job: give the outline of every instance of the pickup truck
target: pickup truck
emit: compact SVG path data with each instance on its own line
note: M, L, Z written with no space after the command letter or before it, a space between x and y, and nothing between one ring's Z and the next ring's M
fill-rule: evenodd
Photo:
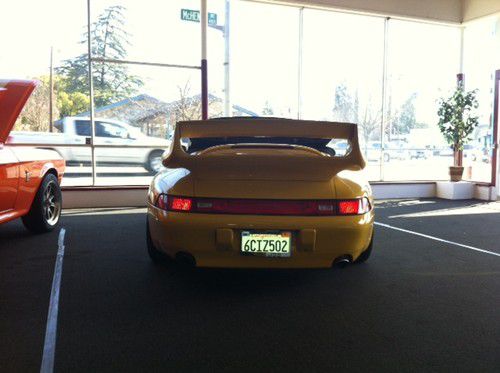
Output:
M402 160L408 159L408 153L405 148L405 144L401 142L386 142L384 145L383 158L384 162L388 162L395 159ZM369 161L374 161L379 162L380 160L382 146L380 141L370 141L365 148L365 158Z
M123 122L111 119L95 118L95 145L106 145L106 147L95 147L95 156L98 164L142 165L149 171L156 173L162 168L162 154L172 144L169 140L145 135L137 128ZM89 117L66 117L54 124L59 133L35 132L12 132L9 141L13 143L37 144L37 147L56 150L66 161L67 165L89 164L91 160L91 153L88 147L74 146L57 146L58 144L73 145L79 145L90 144L91 130Z

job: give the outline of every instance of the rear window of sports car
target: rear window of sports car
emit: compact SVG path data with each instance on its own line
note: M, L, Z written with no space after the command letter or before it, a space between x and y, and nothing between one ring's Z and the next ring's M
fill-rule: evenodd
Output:
M190 154L195 154L199 152L215 146L238 144L264 144L297 145L309 147L319 151L329 156L342 157L346 156L350 151L350 145L348 141L344 139L301 138L295 137L212 137L210 138L185 138L181 139L181 143L185 151Z

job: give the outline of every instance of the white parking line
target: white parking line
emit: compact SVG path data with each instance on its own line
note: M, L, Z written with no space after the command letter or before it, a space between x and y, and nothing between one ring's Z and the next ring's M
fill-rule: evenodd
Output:
M56 344L57 328L58 311L60 287L65 246L64 245L65 229L61 228L58 241L58 249L55 266L49 305L46 329L43 353L42 362L40 370L41 373L52 373L54 369L55 348Z
M471 246L462 244L455 242L443 239L428 235L393 226L379 222L375 222L374 224L380 226L407 233L437 241L449 244L468 249L500 257L500 253L498 253L486 250Z

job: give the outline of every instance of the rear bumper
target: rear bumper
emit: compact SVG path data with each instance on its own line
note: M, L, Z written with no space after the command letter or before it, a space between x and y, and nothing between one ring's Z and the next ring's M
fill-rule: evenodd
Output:
M374 216L373 211L361 216L304 217L294 216L227 215L169 212L148 205L148 217L151 237L155 247L173 257L179 253L188 253L194 257L197 266L204 267L257 268L315 268L330 267L336 258L348 254L354 261L368 246L372 237ZM240 255L241 230L280 230L293 231L291 258L274 258Z

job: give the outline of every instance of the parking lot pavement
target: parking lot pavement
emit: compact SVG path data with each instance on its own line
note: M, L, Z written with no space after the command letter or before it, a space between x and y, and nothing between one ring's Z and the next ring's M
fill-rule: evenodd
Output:
M479 246L483 249L500 253L500 202L488 202L476 200L462 201L441 200L435 199L413 200L383 201L377 204L377 221L387 224L452 241L456 241L466 245Z
M19 221L0 225L0 372L21 372L39 370L41 360L50 291L57 246L57 234L52 234L37 236L28 233Z
M381 226L377 226L374 254L366 264L331 270L207 270L153 265L146 256L144 235L145 209L68 210L62 220L66 235L55 363L56 371L284 371L469 371L494 372L500 365L500 321L497 314L500 301L500 257L432 240ZM58 232L38 238L25 234L18 222L0 226L0 262L1 284L0 331L10 344L0 344L0 371L39 370ZM377 207L377 222L471 245L498 252L500 212L495 204L483 204L479 201L449 202L439 200L383 201Z

